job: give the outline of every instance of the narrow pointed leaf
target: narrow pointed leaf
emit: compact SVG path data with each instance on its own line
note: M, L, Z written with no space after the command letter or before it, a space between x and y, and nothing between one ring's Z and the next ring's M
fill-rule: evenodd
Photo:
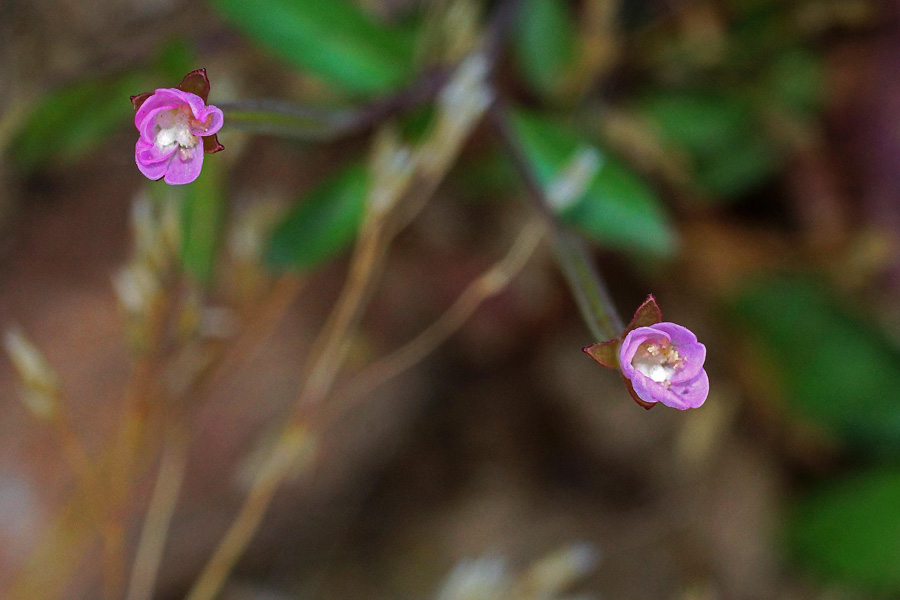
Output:
M360 8L347 0L230 0L210 0L211 4L244 33L286 61L350 92L368 94L385 92L396 88L409 80L413 72L414 38L408 31L396 30L375 21Z
M574 61L577 35L574 19L566 0L524 0L518 11L514 41L518 67L524 77L535 90L544 95L552 93Z
M581 197L559 211L559 216L592 238L607 246L631 251L643 255L669 256L675 252L677 241L676 235L654 191L617 159L610 155L604 155L599 169ZM512 115L512 124L522 143L531 165L544 188L549 188L571 162L577 151L587 145L586 140L564 125L546 117L522 111L514 111Z

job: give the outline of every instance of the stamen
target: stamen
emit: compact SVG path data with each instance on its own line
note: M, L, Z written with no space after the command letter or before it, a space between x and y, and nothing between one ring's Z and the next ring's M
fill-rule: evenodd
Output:
M199 138L192 133L190 123L193 118L183 110L176 109L169 111L165 111L157 117L156 125L158 129L154 141L156 146L162 150L169 150L175 143L182 148L191 148L199 144Z

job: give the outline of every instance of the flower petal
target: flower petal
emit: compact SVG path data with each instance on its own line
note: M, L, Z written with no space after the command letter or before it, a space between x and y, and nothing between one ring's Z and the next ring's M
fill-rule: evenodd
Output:
M677 345L697 343L697 339L696 335L688 329L675 323L667 322L662 322L652 325L652 328L665 333L669 338L673 344Z
M167 154L161 156L150 158L149 154L155 146L148 147L139 139L136 145L135 154L135 161L138 168L145 176L152 180L157 180L163 177L166 173L168 166L168 161L174 152L174 149Z
M685 410L693 407L689 401L694 397L686 398L675 392L672 388L668 389L661 384L653 381L642 374L638 372L632 380L632 384L637 395L646 402L659 402L667 406L681 410Z
M149 143L154 143L156 134L155 127L157 123L157 119L161 113L177 109L179 105L175 103L163 104L149 110L144 114L144 118L140 123L136 123L141 138Z
M199 122L199 126L191 126L191 131L194 135L201 136L207 136L215 134L221 129L224 121L224 117L222 111L213 105L205 106L201 111L195 113L195 119Z
M671 379L671 383L681 383L689 381L695 378L703 368L706 356L706 349L704 344L697 343L681 345L677 347L677 351L683 360L682 367L677 369L675 374Z
M690 381L685 383L675 384L673 383L669 391L671 391L680 398L684 405L682 409L700 407L705 401L709 392L709 381L708 376L705 370L701 370L697 377ZM660 400L665 404L665 400ZM679 408L677 405L673 407Z
M657 343L664 341L669 341L669 337L665 332L658 330L654 327L640 327L629 332L625 338L619 351L619 356L622 372L627 378L631 379L635 371L631 363L637 351L642 344L649 341L653 341Z
M179 148L170 160L164 179L167 184L174 185L178 185L190 183L197 179L202 169L203 157L204 153L201 144L191 148Z

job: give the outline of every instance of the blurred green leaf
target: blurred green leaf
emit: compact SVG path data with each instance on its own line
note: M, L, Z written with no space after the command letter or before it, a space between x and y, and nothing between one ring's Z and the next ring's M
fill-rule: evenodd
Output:
M339 252L354 239L363 217L368 186L368 171L362 163L353 163L314 188L306 197L291 210L273 232L267 257L269 262L277 268L297 269L306 270L315 268Z
M873 452L900 451L900 352L876 331L853 318L836 305L825 288L804 280L784 278L765 281L749 287L736 297L731 307L737 323L743 325L752 339L757 340L777 370L775 374L783 384L787 411L793 416L818 425L825 432Z
M13 158L23 171L29 172L56 161L72 162L96 147L113 132L133 120L134 110L129 100L129 96L145 91L146 78L136 74L128 74L114 78L86 80L51 91L36 102L11 145Z
M226 199L224 175L224 164L219 155L206 155L200 176L193 183L183 187L181 260L184 270L204 285L209 285L213 275L226 206Z
M406 31L392 29L374 21L358 7L344 0L215 0L209 1L230 21L246 34L295 66L308 70L328 82L352 92L365 94L389 91L405 83L413 73L414 38Z
M645 254L670 255L676 250L677 238L652 188L614 157L605 155L598 172L581 198L560 212L560 217L576 226L584 233L606 245ZM512 124L521 141L539 180L545 187L549 186L570 163L578 150L586 145L586 141L564 125L543 117L522 111L512 113Z
M811 494L799 503L792 515L788 530L792 549L797 559L827 579L841 581L882 593L900 594L900 483L900 470L876 469L843 480Z
M735 196L748 191L764 182L780 167L781 158L775 146L766 139L750 102L732 95L695 92L668 92L649 95L638 102L638 112L653 125L665 144L677 152L686 154L692 159L693 173L696 183L713 196Z
M795 114L807 114L817 111L821 106L824 94L825 76L821 58L810 52L798 49L783 53L771 67L764 82L766 92L770 91L780 106Z
M523 76L535 90L545 95L553 92L560 80L572 63L575 56L577 34L573 17L567 2L563 0L524 0L518 12L515 32L514 45L518 60L518 66Z
M171 39L162 45L158 51L154 66L156 71L170 83L156 87L175 87L182 79L186 75L197 68L195 53L184 38L177 37Z

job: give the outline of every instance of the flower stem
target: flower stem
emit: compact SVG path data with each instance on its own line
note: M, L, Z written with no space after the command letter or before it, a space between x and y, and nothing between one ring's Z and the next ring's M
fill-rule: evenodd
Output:
M580 240L559 226L551 210L545 193L515 133L511 127L504 108L496 101L488 111L488 117L500 143L511 159L540 215L549 230L556 259L567 281L583 319L592 335L599 340L608 340L618 337L624 329L624 324L613 303L605 284Z
M397 93L383 97L365 106L336 109L319 108L275 99L255 99L221 103L217 106L223 110L228 125L243 130L259 134L280 136L311 141L327 141L363 132L371 128L386 118L409 110L434 99L446 82L449 74L447 70L434 70L423 74L415 83Z

